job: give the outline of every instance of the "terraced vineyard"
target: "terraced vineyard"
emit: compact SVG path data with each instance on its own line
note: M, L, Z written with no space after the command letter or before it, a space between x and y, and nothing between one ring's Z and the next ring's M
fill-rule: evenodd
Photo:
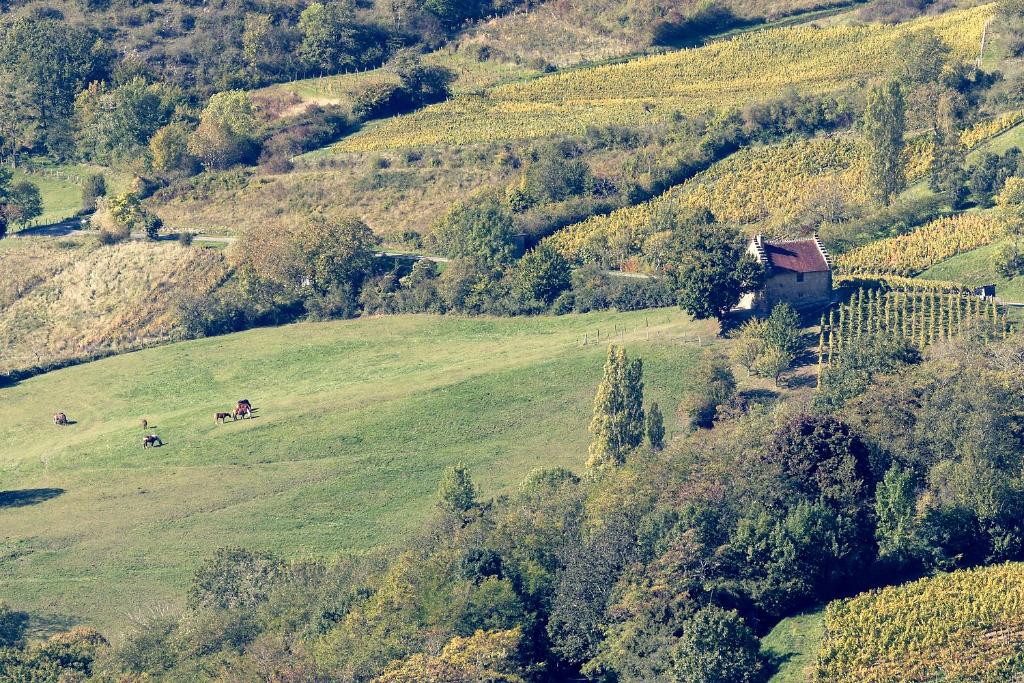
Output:
M1024 564L1014 563L956 572L860 595L849 600L833 602L825 610L825 633L814 677L815 681L835 683L880 683L916 681L1008 681L1024 671Z
M865 273L890 274L909 276L922 272L942 261L996 241L1004 235L1004 229L1001 223L991 215L971 214L962 214L955 216L937 219L907 234L873 242L838 257L837 264L839 271L852 274Z
M538 79L498 86L479 96L463 96L412 114L383 121L339 143L337 150L362 151L433 145L456 145L480 142L534 138L559 133L582 133L587 126L608 124L645 125L677 114L698 115L781 94L795 87L805 94L836 92L887 72L900 63L897 47L902 38L931 29L946 41L957 56L969 60L977 55L982 31L993 10L991 4L892 26L875 25L821 29L800 27L751 33L696 49L645 58L593 69L569 71Z
M648 202L621 209L605 216L597 216L566 228L549 238L549 243L570 259L579 262L609 260L619 262L634 256L642 256L655 263L659 245L666 236L660 217L668 207L709 208L719 219L745 224L757 224L760 230L784 229L804 208L811 186L836 188L847 195L847 201L862 202L868 200L863 188L863 159L857 139L851 136L825 136L790 144L747 148Z

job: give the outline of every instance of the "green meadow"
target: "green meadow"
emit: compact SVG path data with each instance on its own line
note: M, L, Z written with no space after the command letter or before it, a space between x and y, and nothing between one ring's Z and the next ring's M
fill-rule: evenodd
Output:
M687 383L688 367L715 335L712 325L692 322L676 309L511 319L403 316L293 325L168 345L52 372L0 389L0 597L56 625L90 624L114 635L134 617L177 607L194 568L219 547L237 545L291 556L370 552L405 541L431 513L435 486L444 467L464 460L486 497L510 490L534 467L564 466L579 470L585 461L591 403L610 334L644 360L648 398L660 401L671 431L678 428L673 411ZM239 398L250 398L257 410L255 419L215 425L214 412L229 410ZM142 449L142 436L153 431L166 442L162 448ZM75 423L61 428L50 421L57 409Z

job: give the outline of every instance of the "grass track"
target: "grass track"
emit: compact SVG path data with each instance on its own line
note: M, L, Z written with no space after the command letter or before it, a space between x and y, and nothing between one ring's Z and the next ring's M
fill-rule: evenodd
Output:
M505 319L408 316L289 326L166 346L58 371L0 390L0 490L63 489L65 493L32 505L0 507L3 546L0 550L0 598L57 622L85 622L114 634L130 615L179 600L192 569L218 546L237 544L292 556L365 551L400 541L423 522L442 467L463 459L487 495L510 489L533 467L561 465L578 468L585 457L589 408L604 355L604 345L579 346L583 334L625 328L627 348L645 359L648 393L671 414L698 348L687 339L711 337L711 326L691 322L676 310L637 313ZM245 396L258 407L258 419L216 427L211 416ZM142 450L140 417L153 421L167 445L157 450ZM48 419L59 408L78 424L58 429ZM651 320L651 341L642 328Z

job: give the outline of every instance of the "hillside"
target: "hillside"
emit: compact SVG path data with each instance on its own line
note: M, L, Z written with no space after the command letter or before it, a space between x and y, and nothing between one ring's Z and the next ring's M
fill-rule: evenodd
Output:
M0 279L0 345L5 350L0 359L0 373L46 366L117 351L122 351L169 339L176 330L176 305L183 296L208 292L216 288L227 274L223 259L217 251L199 247L187 248L171 243L131 242L103 248L92 240L70 239L55 242L44 238L12 238L0 242L0 261L3 265L3 275Z
M669 407L685 385L699 342L714 337L709 325L690 323L681 313L669 311L516 319L410 316L288 326L171 345L116 357L39 376L0 391L5 410L0 425L0 522L4 529L4 599L60 622L87 623L114 634L129 616L178 602L192 570L219 546L238 545L300 556L366 551L400 544L430 515L431 497L443 467L463 460L488 495L508 490L535 467L581 467L586 448L588 416L605 349L604 343L581 347L584 336L623 334L631 353L644 357L650 393ZM212 414L248 396L259 411L253 421L215 425ZM143 451L139 420L146 416L167 445ZM63 410L76 423L63 429L49 423L53 411ZM16 502L36 489L54 491L31 505Z
M798 89L804 94L820 94L845 90L854 84L883 74L900 61L896 49L901 37L931 30L943 38L961 59L977 58L983 28L993 9L990 5L890 26L873 25L819 29L800 27L751 33L703 47L580 71L569 71L521 83L496 86L480 96L456 98L403 117L372 125L337 144L338 151L365 151L444 144L459 145L481 142L525 139L554 134L580 134L590 125L646 125L669 118L676 112L689 117Z

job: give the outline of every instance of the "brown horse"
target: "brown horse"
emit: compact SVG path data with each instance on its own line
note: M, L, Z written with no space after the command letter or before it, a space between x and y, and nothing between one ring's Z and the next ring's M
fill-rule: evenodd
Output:
M159 447L163 445L162 441L156 434L152 434L144 437L143 442L143 448L145 449L151 447Z
M247 405L240 403L239 404L234 411L233 416L233 420L243 419L247 417L250 418L252 417L252 409Z
M227 419L232 417L232 413L228 412L215 412L215 423L224 423Z
M56 412L53 417L53 424L58 425L64 426L68 425L68 419L66 415L62 412Z
M149 425L148 424L148 420L144 418L142 419L141 420L141 425L143 429L147 429Z

